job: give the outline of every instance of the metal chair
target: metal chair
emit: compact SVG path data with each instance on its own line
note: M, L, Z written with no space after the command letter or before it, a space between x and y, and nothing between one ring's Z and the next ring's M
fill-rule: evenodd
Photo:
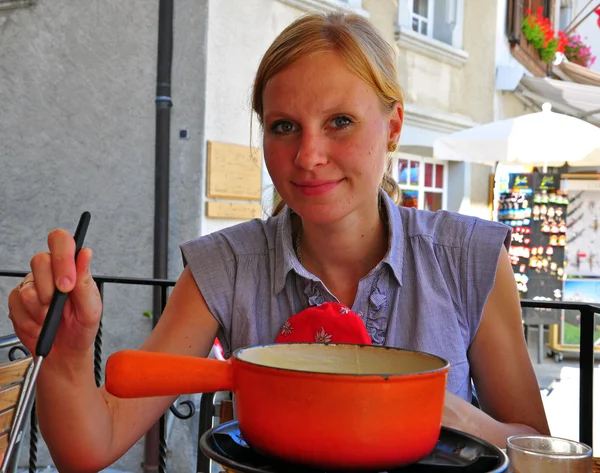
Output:
M32 369L32 356L25 356L24 358L14 359L6 363L0 364L0 458L2 461L2 473L12 473L16 472L19 455L23 438L24 429L18 432L14 432L14 422L20 409L30 409L31 406L24 406L22 395L25 387L30 380L30 376ZM13 436L17 436L16 442L12 452L7 452L10 440ZM5 454L9 454L11 458L4 459Z

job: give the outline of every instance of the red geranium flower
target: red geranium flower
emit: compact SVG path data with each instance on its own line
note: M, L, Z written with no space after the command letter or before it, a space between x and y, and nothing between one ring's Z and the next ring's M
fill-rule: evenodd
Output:
M567 44L567 40L561 32L556 32L552 23L548 18L544 16L544 8L541 6L536 9L536 15L532 14L530 9L526 10L527 15L523 20L522 24L523 32L527 40L535 49L539 51L541 59L548 64L552 62L557 52L562 54Z

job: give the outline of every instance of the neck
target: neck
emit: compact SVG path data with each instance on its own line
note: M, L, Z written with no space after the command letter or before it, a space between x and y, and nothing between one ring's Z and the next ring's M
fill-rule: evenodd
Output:
M370 272L385 256L388 246L388 232L387 225L376 207L375 211L363 212L359 215L355 212L341 220L327 225L320 225L305 221L299 231L298 241L302 264L310 271L321 279L334 294L334 287L349 293L351 287L354 293L360 279ZM385 209L381 209L381 215L385 215Z

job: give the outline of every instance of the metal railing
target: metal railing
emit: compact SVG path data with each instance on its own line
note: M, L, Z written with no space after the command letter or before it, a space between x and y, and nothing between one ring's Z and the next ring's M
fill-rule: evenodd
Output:
M580 312L580 327L581 331L579 364L580 368L579 416L579 440L589 445L593 445L593 394L595 314L600 314L600 305L570 302L557 302L521 300L521 308L544 309L572 310ZM167 440L166 431L166 419L168 410L146 436L146 443L144 463L144 471L156 471L166 473L167 456L166 451ZM173 280L93 276L103 300L106 284L145 286L160 289L160 299L161 313L167 302L169 289L176 284ZM200 404L198 442L203 433L211 428L216 411L214 401L215 393L207 393L201 397ZM102 382L102 355L103 333L101 321L94 345L94 370L96 383L99 387ZM36 473L37 431L37 420L34 406L31 417L31 433L30 446L29 473ZM195 413L194 404L185 400L189 412L183 415L174 404L169 410L179 419L190 419ZM208 473L210 462L198 448L197 473ZM28 272L20 271L8 271L0 270L0 278L23 278ZM153 327L159 321L160 314L153 314ZM14 346L14 337L7 342ZM0 344L0 349L5 345Z
M600 305L572 302L559 302L543 301L521 300L521 308L568 310L578 311L580 315L580 337L579 360L580 373L579 382L579 441L593 447L593 386L595 345L594 341L595 325L595 315L600 313Z
M160 419L149 431L145 437L145 443L143 468L146 473L155 472L166 473L167 452L166 443L167 412ZM165 307L168 297L169 288L175 286L176 280L100 276L93 276L104 303L104 289L107 284L141 286L159 288L160 313L152 315L153 328L157 323ZM94 373L96 385L101 386L102 380L103 324L101 320L94 344ZM37 430L37 418L35 414L35 403L33 403L30 429L31 434L29 468L29 473L36 473L37 451L37 435L33 435ZM175 405L170 406L170 410L177 418L185 420L191 418L195 413L195 406L189 401L185 401L189 411L185 414L181 413ZM0 278L23 278L29 272L21 271L0 270Z

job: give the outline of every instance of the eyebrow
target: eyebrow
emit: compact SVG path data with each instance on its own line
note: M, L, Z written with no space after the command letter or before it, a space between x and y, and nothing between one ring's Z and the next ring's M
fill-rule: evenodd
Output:
M347 110L347 113L351 113L349 109L355 110L360 107L360 102L353 102L351 103L346 103L327 108L327 109L320 112L324 115L328 115L336 113L345 113L344 110ZM268 121L272 116L276 117L280 119L286 118L293 119L290 113L277 110L275 110L264 114L265 121Z

